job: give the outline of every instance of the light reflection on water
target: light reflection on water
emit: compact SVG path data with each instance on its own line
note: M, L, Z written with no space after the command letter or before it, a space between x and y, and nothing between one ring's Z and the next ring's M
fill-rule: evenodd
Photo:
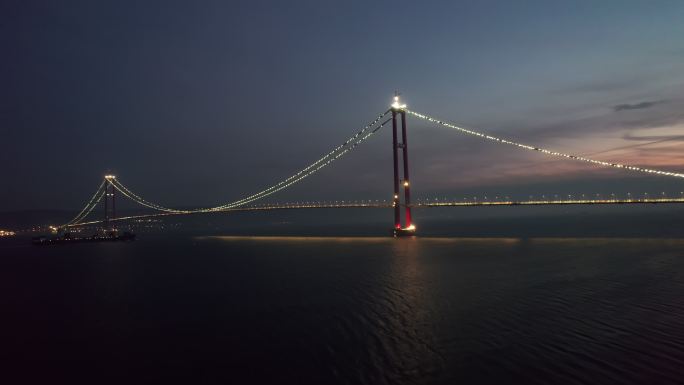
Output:
M524 384L575 383L608 384L679 383L684 372L684 239L549 238L446 238L206 236L165 240L142 239L132 244L86 244L68 248L24 248L22 253L3 258L0 270L5 293L14 293L2 301L7 313L4 341L9 350L21 352L43 367L70 368L59 357L67 354L94 379L102 380L102 373L117 373L119 383L147 377L151 382L180 381L197 382L198 372L206 382L429 384L443 383Z
M368 362L357 371L347 366L348 371L360 375L351 379L367 383L440 383L458 381L473 383L640 383L648 382L677 383L684 367L684 300L683 239L585 238L423 238L408 239L313 237L219 237L223 242L274 242L282 244L302 244L325 248L327 256L358 252L355 248L367 248L374 243L381 251L361 252L363 258L382 259L382 268L365 278L364 291L348 291L359 301L344 317L359 321L354 330L364 330L369 334L355 342ZM361 269L366 262L355 258Z

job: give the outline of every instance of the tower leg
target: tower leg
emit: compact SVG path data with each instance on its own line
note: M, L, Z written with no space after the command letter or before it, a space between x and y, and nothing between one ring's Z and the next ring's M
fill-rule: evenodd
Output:
M112 206L112 219L116 220L116 210L115 193L115 189L113 185L111 187ZM115 226L115 221L113 226Z
M397 111L393 109L392 112L393 141L393 156L394 178L394 193L393 197L394 219L394 229L401 229L400 209L399 188L398 153L397 126Z
M109 198L108 193L109 195L109 181L107 181L105 185L104 198L105 198L104 205L104 221L105 229L109 227L109 215L108 202Z
M406 105L399 102L399 95L395 93L394 102L391 106L393 130L393 149L394 183L394 195L393 199L394 217L394 224L393 235L396 237L411 236L415 235L415 227L412 220L411 210L408 151L407 134L406 109ZM402 227L401 218L401 200L399 196L399 171L398 152L400 147L402 149L403 169L404 205L405 209L405 227ZM401 143L398 142L397 115L401 115Z
M411 218L410 195L409 169L408 156L407 132L406 119L406 113L402 109L401 113L402 127L402 139L404 179L404 193L405 197L404 201L405 207L405 219L407 228L411 227Z

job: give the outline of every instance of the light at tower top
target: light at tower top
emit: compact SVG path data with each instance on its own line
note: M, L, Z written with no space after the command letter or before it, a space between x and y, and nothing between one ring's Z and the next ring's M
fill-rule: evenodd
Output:
M399 99L399 95L398 94L394 96L393 102L391 106L394 109L404 109L406 108L406 104L401 104Z

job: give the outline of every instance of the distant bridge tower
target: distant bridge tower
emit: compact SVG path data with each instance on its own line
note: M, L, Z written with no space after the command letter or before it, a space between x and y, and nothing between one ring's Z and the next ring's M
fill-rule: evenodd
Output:
M110 219L116 220L115 188L111 181L116 179L116 175L105 175L104 208L104 223L105 229L109 229L109 223ZM109 202L111 198L111 211L109 206Z
M410 197L410 187L408 153L407 135L406 114L406 105L400 103L398 92L394 97L394 101L391 106L393 134L394 196L393 197L394 221L393 236L411 236L415 234L416 227L412 222L411 216ZM403 186L404 192L405 223L402 227L401 214L401 209L400 186ZM399 149L402 149L403 169L403 180L400 180L399 173ZM401 116L401 144L398 140L398 116Z

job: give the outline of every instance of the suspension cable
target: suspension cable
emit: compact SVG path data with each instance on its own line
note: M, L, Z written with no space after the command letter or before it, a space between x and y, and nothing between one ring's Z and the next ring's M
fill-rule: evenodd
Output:
M154 209L160 211L172 213L189 213L194 210L181 210L169 208L153 203L147 201L134 193L127 188L116 179L112 179L112 184L115 188L127 197L137 203L146 207Z
M76 218L70 223L59 226L65 228L70 227L79 226L83 224L83 220L91 213L105 195L105 191L103 190L98 196L97 198L92 205L90 205L81 217L77 219Z
M290 186L315 173L321 169L327 166L347 153L351 151L370 137L391 120L390 118L382 123L375 129L367 133L359 139L351 143L351 145L333 156L323 163L320 163L318 166L299 176L294 179L292 177L288 178L288 183L282 182L277 185L278 187L272 187L269 192L261 194L255 194L250 197L241 200L231 204L220 206L216 208L205 210L206 211L218 211L238 207L266 197Z
M78 221L75 223L71 225L73 225L81 223L94 209L99 203L106 194L106 191L103 190L96 201L91 206L82 218Z
M263 198L273 194L298 182L311 175L330 164L352 150L367 139L390 121L391 119L386 120L378 125L378 122L390 112L387 110L344 142L311 164L289 177L263 190L241 199L222 205L214 207L189 210L182 210L165 207L148 201L133 192L125 186L117 179L111 179L111 184L125 196L137 203L141 205L155 210L173 214L184 214L205 212L222 211L241 206Z
M376 125L382 118L388 114L390 110L387 110L370 123L366 125L343 143L332 150L319 159L308 166L289 177L268 188L242 199L210 209L212 211L219 210L223 208L232 207L253 201L256 198L262 195L265 196L271 195L272 191L281 186L287 184L294 179L301 180L302 178L296 179L301 175L306 173L313 168L327 160L347 146L369 129ZM374 130L377 131L379 127Z
M86 217L92 210L92 208L88 209L93 203L95 201L106 182L104 179L84 208L71 220L62 226L64 227L68 226L72 224L76 223ZM101 200L101 195L100 198ZM99 203L99 199L98 200Z
M570 159L598 165L628 170L632 171L680 178L684 178L684 174L680 173L653 169L602 161L580 156L568 154L528 145L488 135L483 133L470 130L433 118L429 116L412 111L406 110L407 113L417 117L458 131L466 134L479 137L488 140L514 146L528 150L540 152L548 155Z

